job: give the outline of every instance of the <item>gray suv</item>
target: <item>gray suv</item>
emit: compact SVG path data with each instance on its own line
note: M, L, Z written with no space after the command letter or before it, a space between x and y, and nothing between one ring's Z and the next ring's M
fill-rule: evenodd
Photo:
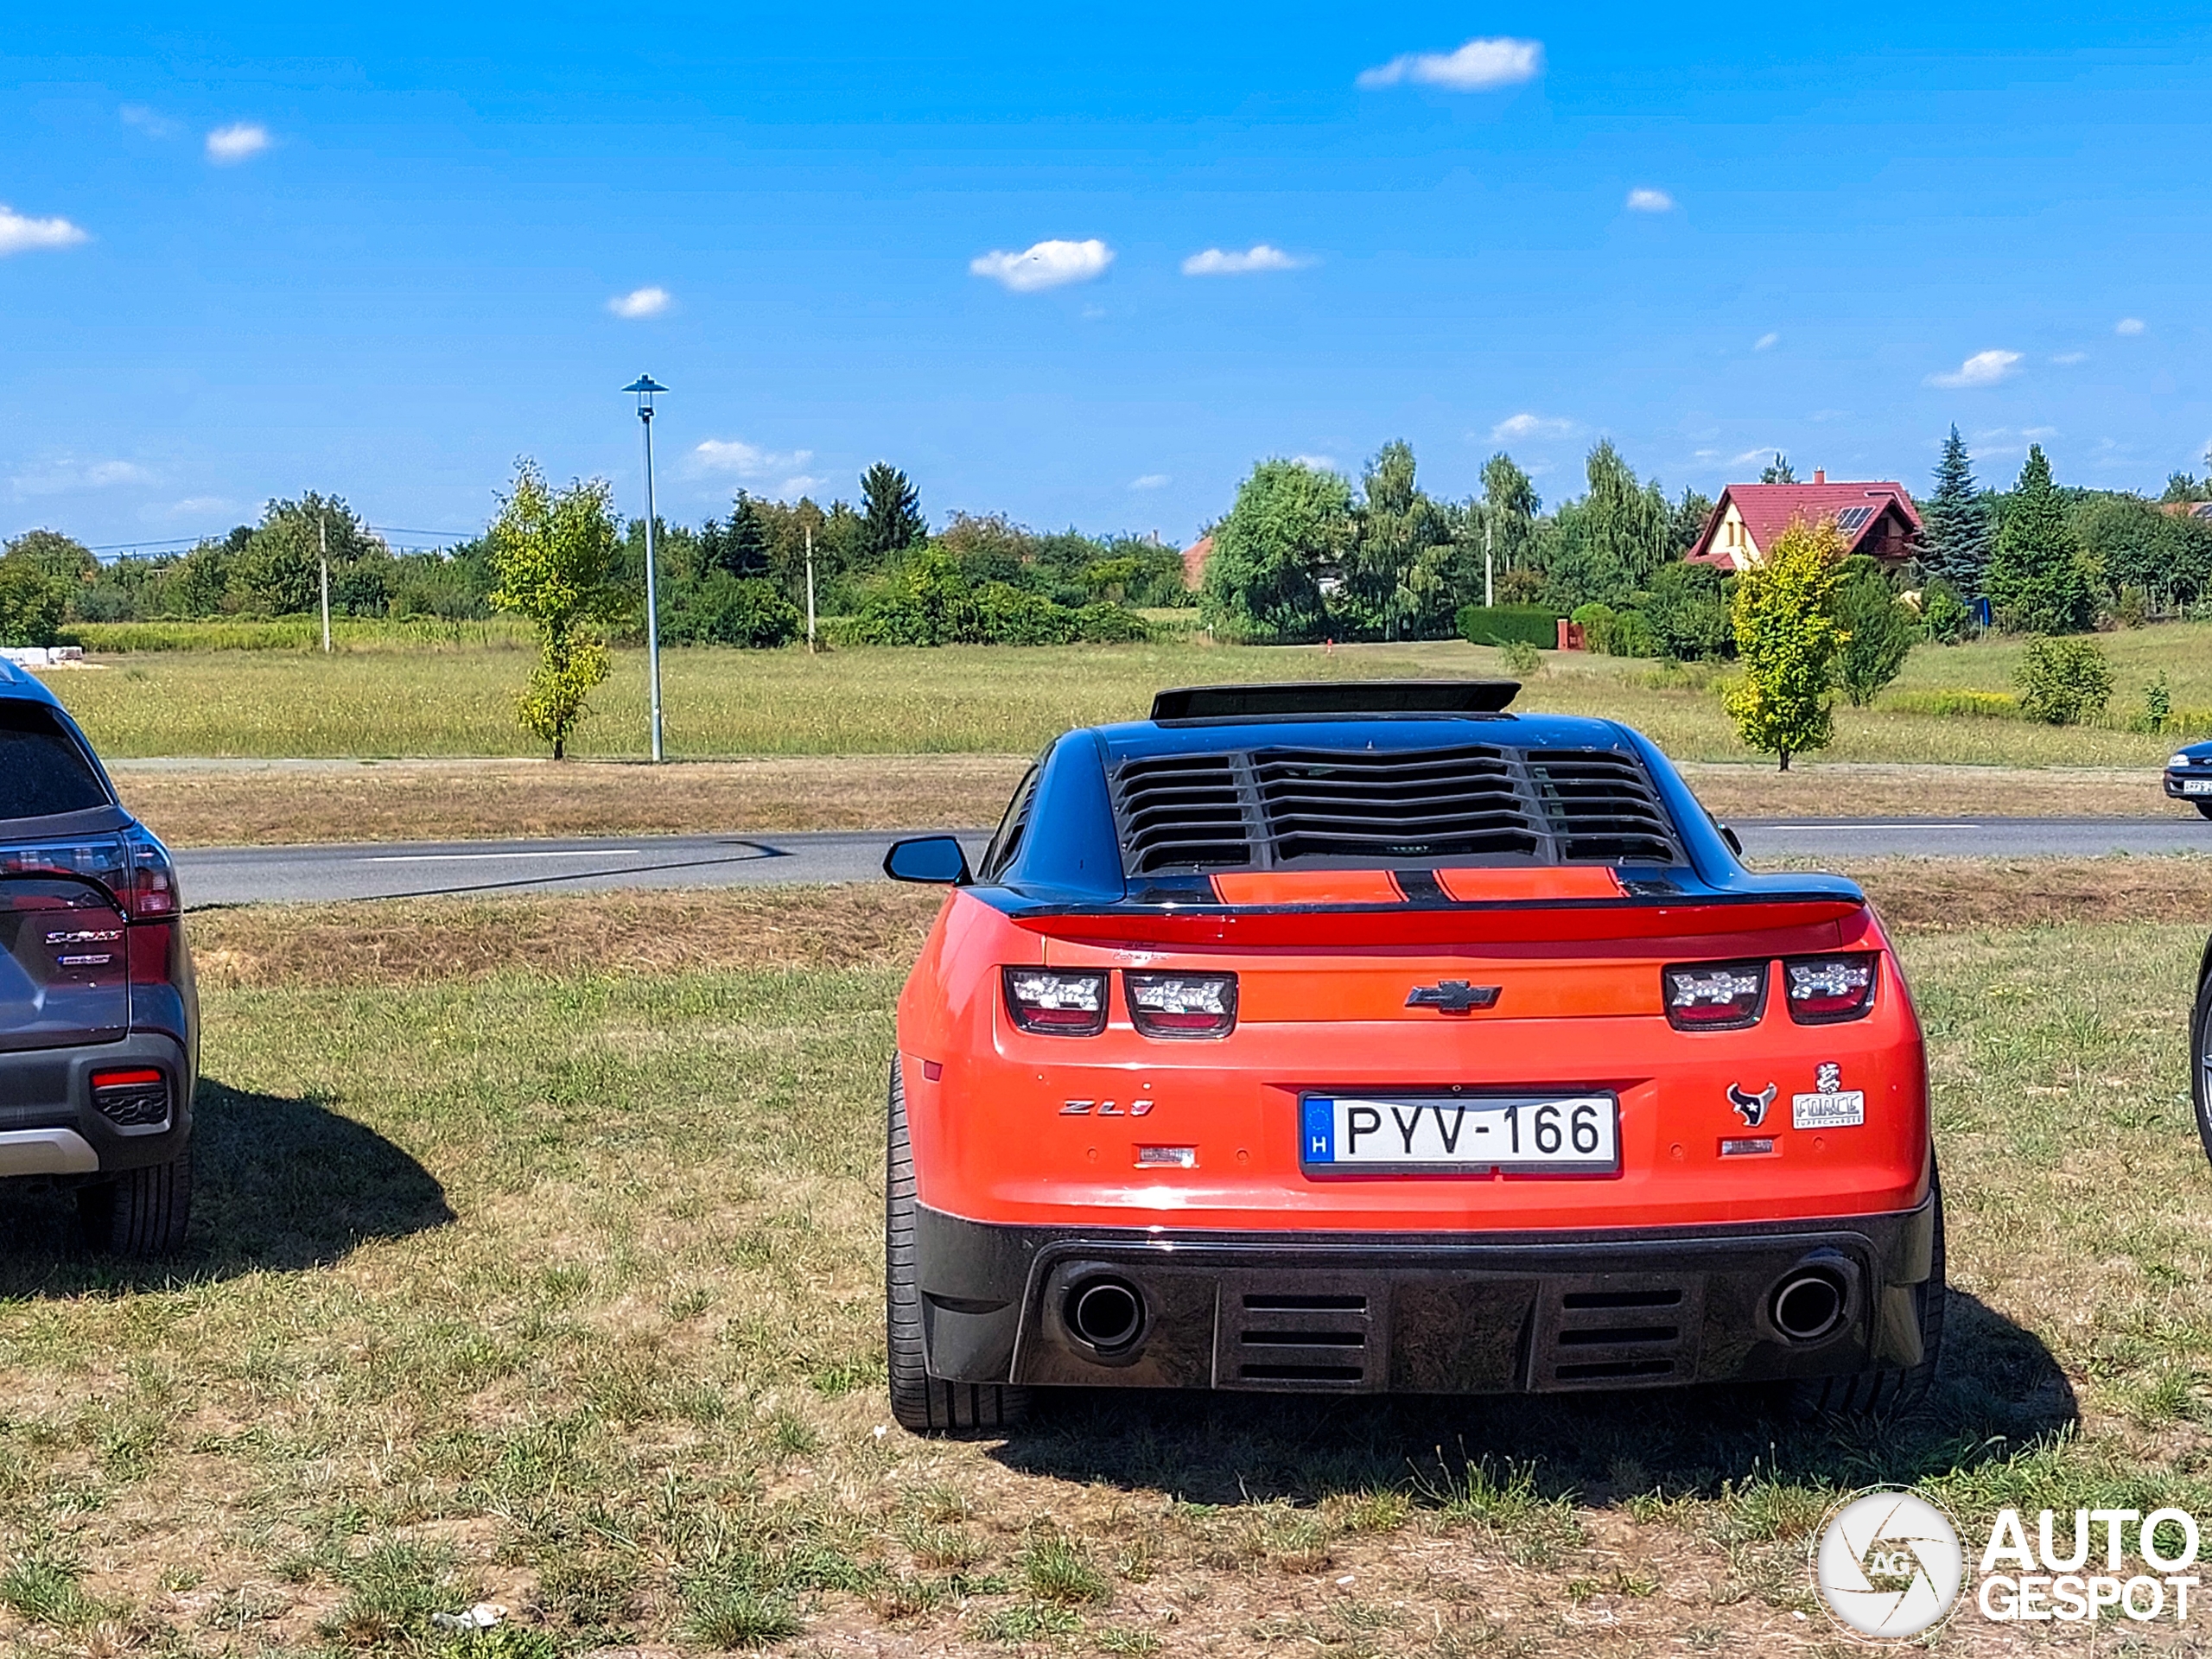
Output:
M189 1210L191 1109L198 1067L198 1003L172 862L165 847L118 804L111 783L81 732L48 690L23 670L0 659L0 1177L41 1177L73 1188L89 1241L95 1248L143 1257L168 1253L182 1243Z

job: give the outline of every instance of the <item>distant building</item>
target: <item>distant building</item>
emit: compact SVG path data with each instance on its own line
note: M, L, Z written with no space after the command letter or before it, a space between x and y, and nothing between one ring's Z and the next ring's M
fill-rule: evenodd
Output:
M1213 550L1214 538L1210 533L1181 551L1185 584L1189 590L1196 591L1201 587L1205 565Z
M2202 502L2175 502L2158 504L2161 512L2170 516L2184 517L2212 523L2212 501Z
M1921 520L1911 498L1901 484L1892 481L1829 482L1818 470L1810 484L1733 484L1726 487L1687 556L1688 560L1739 570L1757 563L1793 522L1833 521L1848 551L1898 563L1916 555L1920 546Z

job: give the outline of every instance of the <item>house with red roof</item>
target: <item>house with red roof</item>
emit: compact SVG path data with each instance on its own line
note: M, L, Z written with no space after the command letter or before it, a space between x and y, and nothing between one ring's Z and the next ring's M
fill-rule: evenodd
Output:
M1195 592L1202 587L1205 567L1213 552L1214 537L1207 533L1181 553L1185 588Z
M1902 484L1893 481L1827 481L1823 471L1816 471L1810 484L1737 484L1726 486L1686 557L1689 561L1739 571L1757 563L1793 522L1833 521L1848 551L1898 563L1917 554L1922 528L1917 509Z

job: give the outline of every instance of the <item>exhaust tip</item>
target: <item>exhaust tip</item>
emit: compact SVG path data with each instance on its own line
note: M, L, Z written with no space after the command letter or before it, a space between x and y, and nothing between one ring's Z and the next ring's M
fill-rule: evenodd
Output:
M1770 1313L1775 1328L1793 1343L1811 1343L1831 1335L1843 1324L1847 1305L1847 1290L1840 1279L1830 1270L1815 1269L1796 1273L1779 1284L1770 1299Z
M1065 1324L1078 1339L1102 1353L1116 1353L1134 1344L1141 1333L1144 1323L1144 1303L1141 1293L1128 1281L1113 1275L1095 1275L1078 1281L1069 1291L1065 1308Z

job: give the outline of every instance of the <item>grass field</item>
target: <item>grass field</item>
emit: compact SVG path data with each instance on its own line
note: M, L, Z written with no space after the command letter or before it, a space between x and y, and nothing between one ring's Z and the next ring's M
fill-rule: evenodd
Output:
M664 654L664 697L669 753L689 757L957 753L1029 754L1069 726L1141 716L1159 686L1214 680L1503 672L1497 652L1453 642L1399 646L1266 649L1210 646L1198 636L1124 647L859 649L823 654L695 648ZM527 657L511 648L459 645L413 652L175 652L114 658L46 677L110 756L504 756L540 752L512 721L512 697L527 672ZM2168 753L2171 741L2113 728L2052 728L2016 720L1938 716L1839 707L1832 761L2148 767ZM1707 761L1745 759L1707 674L1627 659L1549 654L1519 707L1617 716L1644 728L1678 758ZM2141 682L2163 667L2179 708L2212 706L2212 624L2178 624L2104 637L2117 665L2116 714L2139 704ZM637 756L647 749L644 654L623 651L571 748L577 756ZM2009 691L2016 645L1916 649L1895 691L1901 695L1968 689Z
M188 1256L172 1272L124 1273L74 1256L54 1195L0 1193L11 1249L0 1265L0 1638L28 1651L556 1655L607 1646L690 1653L772 1639L799 1653L1504 1655L1834 1650L1806 1589L1806 1536L1834 1493L1875 1479L1923 1479L1975 1528L1998 1503L2212 1507L2211 1185L2188 1118L2182 1024L2203 927L2114 921L2139 870L2041 864L2017 871L1885 865L1865 872L1897 924L1930 1039L1955 1288L1946 1373L1925 1414L1861 1433L1770 1422L1726 1398L1370 1402L1077 1397L1006 1441L921 1442L888 1427L880 1353L880 1099L893 995L930 897L860 889L223 912L194 919L208 983L200 1207ZM491 1637L445 1637L428 1618L486 1597L513 1610ZM2025 926L1956 929L1943 880ZM1960 1621L1948 1649L2015 1652L2012 1636ZM2212 880L2193 861L2147 886L2202 896Z

